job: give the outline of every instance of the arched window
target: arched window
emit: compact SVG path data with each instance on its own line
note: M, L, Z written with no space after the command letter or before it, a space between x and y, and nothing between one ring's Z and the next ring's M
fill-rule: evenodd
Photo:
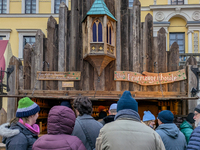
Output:
M93 24L92 29L93 33L92 31L93 37L93 42L103 42L103 40L102 36L103 38L102 33L102 24L98 19L96 20L95 20Z
M110 23L108 23L107 26L107 42L108 44L112 44L112 28Z

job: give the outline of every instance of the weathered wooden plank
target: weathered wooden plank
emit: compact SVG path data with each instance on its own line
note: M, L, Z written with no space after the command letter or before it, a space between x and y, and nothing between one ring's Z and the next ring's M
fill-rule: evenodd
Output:
M7 114L5 110L3 109L5 108L1 108L0 113L0 125L7 122ZM0 136L0 141L2 141L2 136Z
M100 91L104 91L105 89L105 70L102 71L101 76L98 76L97 72L96 74L96 69L94 72L94 90Z
M115 16L115 2L117 1L113 0L105 0L105 3L107 7L113 16Z
M47 51L45 51L45 60L48 64L49 65L45 65L45 70L50 71L58 71L58 28L57 21L51 16L50 16L47 23L47 39L48 37L47 44ZM46 81L45 89L49 90L58 89L58 81Z
M115 61L113 61L110 63L109 64L105 69L105 90L108 91L114 91L116 87L116 85L114 79L115 64Z
M31 89L31 55L32 47L31 45L27 43L24 48L23 52L24 66L24 71L23 69L24 77L24 86L23 84L24 89Z
M134 39L133 31L133 27L134 29L133 24L133 19L134 21L133 16L133 9L128 9L129 21L128 20L129 33L128 31L129 44L128 49L129 47L129 71L133 71L134 67L135 67L134 64L134 55L133 42L134 44L133 37ZM135 84L130 82L129 85L129 89L130 91L134 91L134 85L132 84Z
M133 44L133 71L137 72L141 72L142 71L140 65L139 58L142 57L138 54L140 54L139 50L140 52L140 32L141 28L140 30L141 18L140 20L141 16L141 4L139 0L135 0L133 3L133 21L132 19L133 23L132 24L133 32L132 37L133 35L133 42L132 40ZM134 84L134 91L140 91L141 88L142 87L136 84ZM130 68L129 69L130 71Z
M121 70L121 22L119 21L117 21L116 26L116 37L119 37L117 38L116 39L116 70L119 71ZM121 0L117 0L116 2L115 0L115 10L116 18L117 20L121 20ZM116 82L116 90L119 91L121 90L121 82Z
M154 51L154 56L156 57L153 58L154 64L154 73L159 73L158 66L158 57L159 53L158 48L158 38L156 37L155 36L153 41L154 41L153 47ZM153 86L153 91L159 91L160 87L160 85L156 85L158 86Z
M11 74L8 80L9 85L10 89L10 92L9 90L8 95L18 95L19 83L19 69L21 65L22 67L22 64L20 60L13 56L12 56L9 63L9 68L14 67L14 71ZM15 117L17 105L17 99L15 98L8 98L7 105L7 120L8 122L13 118Z
M67 46L66 42L67 38L67 11L68 11L67 7L63 1L60 5L59 12L59 27L58 32L59 36L58 45L58 71L62 72L66 71L66 58ZM63 81L58 81L58 90L62 90L63 89L62 82Z
M79 71L64 72L50 71L38 71L37 74L37 80L80 80L81 72Z
M198 68L198 66L194 65L189 65L187 66L188 76L188 81L187 85L188 83L188 87L187 90L188 88L187 94L188 92L188 98L193 97L192 93L191 95L192 88L196 88L197 86L197 79L195 75L191 70L191 67L196 68ZM197 101L195 100L188 100L188 113L194 112L194 109L197 105Z
M35 49L33 49L32 54L32 62L31 67L32 65L31 69L32 79L31 87L32 89L34 88L40 90L38 89L43 89L43 86L42 81L37 81L36 79L37 75L37 71L43 71L43 69L44 63L43 65L44 57L45 41L45 36L43 32L41 31L43 30L38 30L36 33L36 38Z
M194 58L196 57L190 56L187 60L185 64L186 66L191 65L197 65L197 60Z
M168 68L169 73L171 71L177 71L179 68L179 47L177 43L175 42L174 42L171 47L169 52L168 65L169 63ZM173 90L180 91L180 83L172 83L168 85L169 92L170 91L175 91ZM185 77L185 74L181 74L181 76L184 75Z
M121 39L121 70L124 71L128 71L129 69L129 53L128 44L129 46L128 41L128 31L129 33L128 26L128 14L129 0L120 0L121 2L121 8L120 12L121 18L121 37L124 37L122 38ZM121 89L122 91L127 90L129 90L129 83L125 82L121 82Z
M162 27L158 32L157 40L158 42L158 49L157 54L159 54L154 56L158 56L157 63L154 65L156 65L155 68L156 72L158 73L162 72L163 73L167 72L167 60L166 45L166 32L164 28ZM164 85L160 86L159 90L162 91L167 91L168 89L167 90L167 85Z
M36 90L35 93L36 94L39 96L60 96L64 95L65 97L66 93L69 97L70 96L82 94L81 95L91 96L95 94L97 96L119 96L123 94L123 91L93 91L95 90L89 91L78 91L80 90L72 91L74 90L68 91L62 91L50 90L52 91L46 90ZM131 94L136 96L137 97L162 97L162 92L154 92L150 91L146 92L138 91L131 91ZM166 97L187 97L186 93L176 92L163 92L163 96ZM28 94L26 95L32 94L32 91L30 90L19 90L19 95L21 95Z
M144 71L153 72L154 67L153 56L153 18L151 14L149 13L148 13L145 18L144 28L143 39L143 45L144 43L143 47L144 51L143 52L144 60L143 69ZM144 89L142 90L147 91L145 90L151 91L153 90L152 87L148 87L146 86L142 88Z

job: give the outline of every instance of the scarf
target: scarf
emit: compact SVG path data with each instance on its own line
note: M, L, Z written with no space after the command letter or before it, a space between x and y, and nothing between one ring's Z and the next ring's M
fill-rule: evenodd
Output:
M120 110L116 115L114 120L121 119L119 118L123 119L121 118L127 118L128 120L128 118L141 122L141 120L139 114L135 111L131 109L122 109L124 110Z
M39 135L40 131L40 129L38 125L37 124L33 124L32 126L26 123L25 124L21 118L20 117L19 122L22 124L29 130L33 133L37 135Z

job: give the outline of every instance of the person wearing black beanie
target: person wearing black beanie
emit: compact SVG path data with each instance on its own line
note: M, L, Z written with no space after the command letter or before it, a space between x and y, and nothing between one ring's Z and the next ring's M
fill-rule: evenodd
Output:
M171 111L167 110L163 110L165 111L161 111L158 115L158 122L159 126L157 127L156 131L160 136L165 146L165 149L168 150L185 150L187 146L186 142L185 137L182 132L181 133L179 129L173 122L174 116Z

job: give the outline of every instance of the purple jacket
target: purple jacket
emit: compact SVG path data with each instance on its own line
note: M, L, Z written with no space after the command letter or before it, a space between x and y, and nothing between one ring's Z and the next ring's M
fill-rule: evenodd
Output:
M69 108L65 106L55 106L50 110L48 118L48 134L40 137L34 144L32 148L32 150L47 150L51 149L56 150L86 150L86 149L82 142L78 137L74 136L71 135L75 124L75 120L76 118L74 112Z

